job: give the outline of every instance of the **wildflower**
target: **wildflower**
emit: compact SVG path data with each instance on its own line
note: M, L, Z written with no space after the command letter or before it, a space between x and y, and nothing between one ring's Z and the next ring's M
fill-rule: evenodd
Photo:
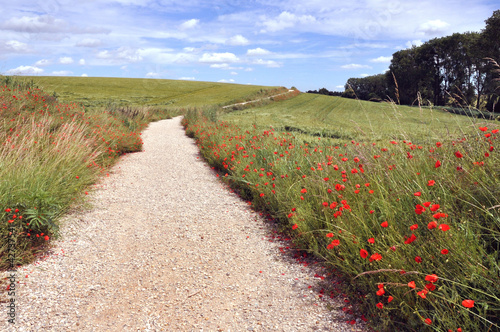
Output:
M366 258L368 257L368 252L364 249L360 249L360 256L365 259Z
M446 255L450 252L449 251L448 249L442 249L441 252L441 254Z
M457 151L456 150L455 155L457 158L462 158L463 156L463 154L459 151Z
M429 180L428 182L428 186L434 186L435 185L435 181L433 180Z
M431 230L437 227L438 225L436 221L432 221L430 222L429 222L427 227L428 227L429 230Z
M415 282L414 281L410 281L408 284L408 288L409 287L413 289L416 287Z
M412 230L412 231L416 229L418 229L418 224L415 224L410 226L410 230Z
M440 142L436 142L436 146L439 147L443 146L442 145L442 143Z
M374 261L378 261L382 259L382 255L378 253L374 253L369 259L370 262Z
M296 225L295 223L292 227L293 230L297 229L298 227L297 223Z
M469 299L467 299L462 301L462 305L467 308L473 308L474 306L474 301Z
M381 296L384 294L385 294L385 292L384 288L380 288L376 293L376 295Z
M406 239L404 243L407 244L409 244L415 241L416 240L416 236L413 234L408 238Z
M373 237L367 240L368 242L368 243L372 244L376 241L375 240Z
M486 127L480 127L478 128L482 131L486 131L489 129Z
M44 238L46 242L47 241L49 240L49 236L46 235Z
M421 263L423 261L421 257L420 256L416 256L414 260L416 261L414 262Z
M427 295L428 291L427 289L423 289L422 291L417 292L417 293L420 297L424 299L426 298L426 293Z
M301 189L301 193L307 193L307 189L306 188L302 188L304 189Z
M415 208L415 213L420 215L421 214L426 210L422 205L418 204L417 204Z
M448 231L450 229L449 225L445 224L441 224L439 227L440 230L444 231Z
M436 287L434 284L430 283L429 283L425 285L426 289L428 289L429 291L433 291L437 288Z
M432 324L432 320L430 318L426 318L425 321L425 322L427 325L431 325Z
M385 228L388 227L388 223L389 222L385 221L381 223L381 226Z
M327 236L325 237L329 237L330 238L334 236L333 233L329 233L325 235Z
M415 191L414 196L420 197L418 196L421 196L421 192L416 192Z
M441 166L441 163L438 159L435 164L435 168L437 168Z
M377 308L382 309L383 309L383 304L379 302L379 303L376 304Z
M440 205L438 204L433 204L430 208L431 211L433 212L437 211L440 207Z
M387 300L389 304L393 299L393 296L389 296Z
M431 274L433 275L427 275L425 278L425 280L430 282L433 283L437 281L438 280L438 276L435 274Z

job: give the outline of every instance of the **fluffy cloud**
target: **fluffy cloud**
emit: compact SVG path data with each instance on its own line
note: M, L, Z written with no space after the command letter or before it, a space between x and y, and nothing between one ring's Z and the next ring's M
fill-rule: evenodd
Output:
M148 78L157 78L161 75L159 73L153 72L149 72L145 75L147 79Z
M40 74L44 72L44 70L35 66L19 66L19 67L12 69L9 70L5 73L8 75L36 75Z
M35 64L35 66L47 66L51 64L51 61L50 61L46 59L42 59L38 61Z
M271 31L269 32L274 32L291 28L298 24L304 25L307 24L312 24L316 22L316 20L313 16L309 15L304 15L298 16L294 14L287 11L283 11L280 15L273 19L265 19L261 24L267 28L261 32Z
M273 60L267 60L259 59L251 63L259 65L264 65L270 68L278 68L282 66L282 64Z
M80 59L79 61L79 65L85 65L86 63L85 59Z
M70 57L63 57L59 58L59 63L62 64L70 64L74 63L74 60Z
M375 58L370 60L370 62L377 63L390 63L392 59L392 56L381 56L377 58Z
M225 80L227 79L222 79L217 82L224 83L232 83L236 81L233 79Z
M182 80L196 80L196 78L194 77L180 77L177 79Z
M446 30L450 25L449 23L436 19L438 20L434 20L428 21L420 25L419 30L419 31L424 33L426 35L432 35L437 34L444 33Z
M53 17L48 15L39 16L31 17L27 16L19 17L13 17L6 21L0 25L2 29L9 30L17 32L36 33L55 33L64 31L65 25L64 21Z
M232 37L226 41L226 44L236 46L241 46L248 45L250 41L241 35L237 35Z
M226 52L224 53L204 53L200 59L199 58L199 62L204 63L231 63L238 62L239 58L234 54L232 53Z
M28 45L24 43L15 40L11 40L6 42L5 43L7 51L12 51L18 53L26 53L30 51Z
M108 60L113 63L121 63L125 62L130 63L142 61L143 59L138 50L135 50L131 48L125 47L121 47L116 50L112 51L107 51L109 50L102 51L97 54L97 58L101 59Z
M265 49L258 47L259 48L251 49L247 50L247 56L259 56L271 54L271 52Z
M408 48L412 48L412 46L418 46L416 47L423 45L423 42L420 40L412 40L414 41L409 41L406 43L406 47Z
M186 30L194 28L199 24L200 20L198 19L190 19L190 20L183 22L179 27L179 29L184 30Z

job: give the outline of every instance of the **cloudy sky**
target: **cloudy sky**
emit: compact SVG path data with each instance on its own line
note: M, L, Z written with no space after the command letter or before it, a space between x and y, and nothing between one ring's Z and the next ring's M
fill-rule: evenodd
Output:
M383 73L387 70L392 54L398 50L456 32L479 31L485 26L484 22L499 6L498 0L368 0L346 1L318 0L93 0L27 0L2 1L0 12L0 75L39 75L156 78L230 82L246 84L294 86L303 91L325 87L330 90L342 90L347 78Z

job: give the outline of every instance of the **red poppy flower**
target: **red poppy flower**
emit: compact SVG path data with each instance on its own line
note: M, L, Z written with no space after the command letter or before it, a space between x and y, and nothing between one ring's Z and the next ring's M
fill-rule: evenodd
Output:
M410 230L412 230L412 231L416 229L418 229L418 224L415 224L410 226Z
M414 262L421 263L423 261L421 257L420 256L416 256L414 260L416 261Z
M440 142L436 142L436 146L439 147L443 146L442 145L442 143Z
M304 189L301 189L301 193L307 193L307 189L306 188L302 188Z
M325 236L330 238L334 236L334 234L333 233L332 233L325 234L327 235Z
M433 204L430 208L431 211L433 212L437 211L440 207L440 205L438 204Z
M456 157L458 158L462 158L463 156L461 152L460 151L456 151L455 154Z
M441 252L441 254L445 255L449 253L449 250L447 249L442 249Z
M406 239L404 243L407 244L409 244L415 241L416 240L416 236L413 234L408 238Z
M480 127L478 128L482 131L486 131L489 129L486 127Z
M415 208L415 213L420 215L421 214L425 211L425 209L422 205L418 204L417 204Z
M438 280L438 276L435 274L431 274L433 275L427 275L425 278L425 280L430 282L432 283L437 281Z
M331 245L336 246L338 246L340 243L341 242L337 239L333 240L331 243Z
M432 324L432 320L430 318L426 318L425 321L425 322L427 325L431 325Z
M428 289L429 291L433 291L437 288L436 287L434 284L430 283L429 283L425 285L426 289Z
M437 227L438 225L436 221L432 221L430 222L429 222L427 227L428 227L429 230L431 230Z
M474 306L474 301L469 299L467 299L462 301L462 305L467 308L473 308Z
M379 302L379 303L376 304L377 308L382 309L383 309L383 304Z
M387 300L389 304L393 299L393 296L389 296Z
M388 227L388 223L389 222L385 221L381 223L381 226L385 228Z
M441 163L438 159L435 164L435 168L437 168L441 166Z
M366 241L368 241L368 243L372 244L376 241L375 240L374 238L370 238Z
M365 259L366 258L368 257L368 252L364 249L360 249L360 256Z
M448 231L450 229L449 225L445 224L441 224L439 227L440 230L444 231Z
M428 182L428 186L434 186L435 182L434 180L429 180Z
M378 253L374 253L369 259L370 262L374 261L378 261L382 259L382 255Z
M415 282L414 281L410 281L408 284L408 288L409 287L413 289L416 287Z
M418 196L421 196L421 192L416 192L415 191L414 196L420 197Z
M420 297L424 299L426 298L426 293L427 295L428 291L427 289L423 289L422 291L417 292L417 293Z
M297 229L298 227L297 223L296 225L295 223L292 227L293 230Z
M378 296L383 296L381 295L385 294L385 292L384 288L380 288L376 293Z

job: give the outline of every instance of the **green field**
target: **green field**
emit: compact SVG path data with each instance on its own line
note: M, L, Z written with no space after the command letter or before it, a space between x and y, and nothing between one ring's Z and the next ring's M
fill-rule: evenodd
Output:
M280 131L290 131L304 139L311 140L305 134L343 140L370 141L376 141L398 139L414 140L415 142L432 141L446 137L454 139L462 136L463 132L487 121L448 113L441 110L404 106L387 103L379 103L313 94L302 94L295 98L259 107L224 114L221 118L243 127L248 127L254 124L263 128L271 126Z
M32 80L47 93L55 93L61 102L78 102L87 107L92 106L107 106L111 105L124 106L157 106L186 107L208 105L224 105L242 101L249 96L258 96L267 90L271 90L278 87L270 87L208 82L150 79L109 78L87 77L54 77L24 77L23 80L28 81Z

